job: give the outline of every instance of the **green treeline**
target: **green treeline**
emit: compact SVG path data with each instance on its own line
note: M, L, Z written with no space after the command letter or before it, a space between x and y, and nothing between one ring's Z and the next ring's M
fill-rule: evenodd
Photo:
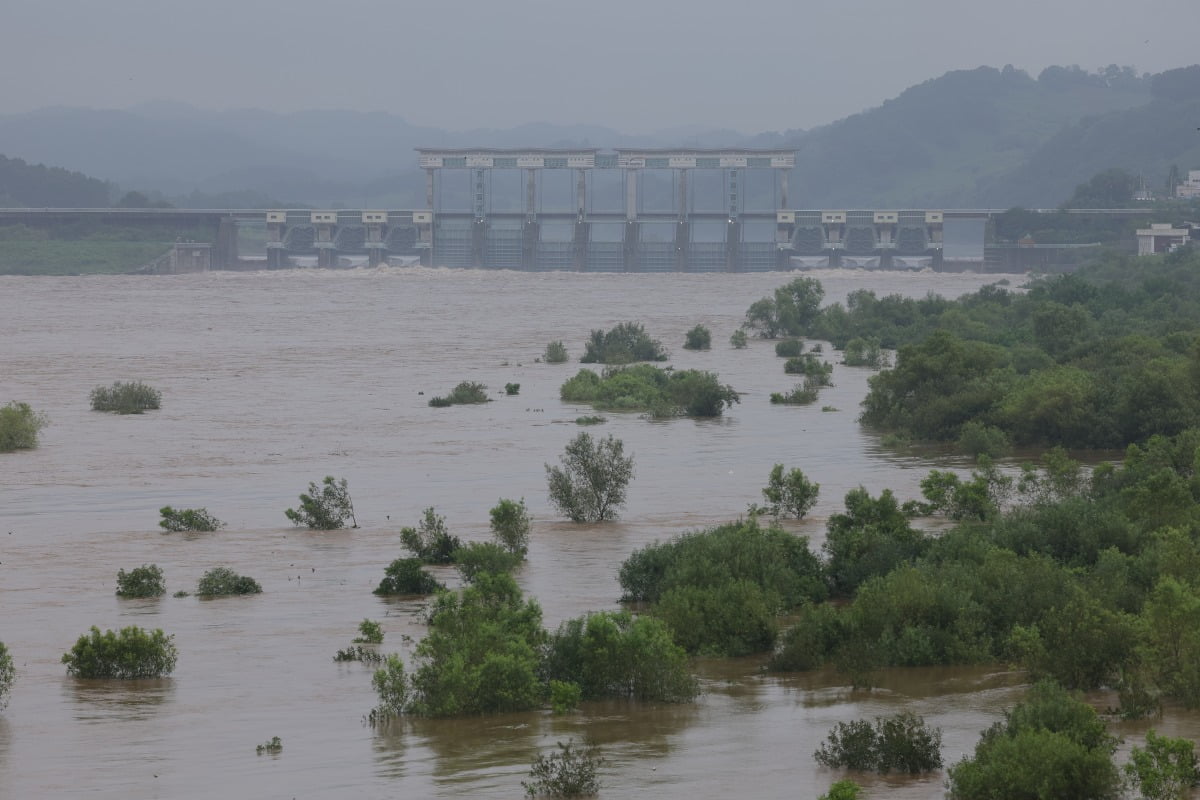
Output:
M618 572L625 599L651 603L650 613L668 623L678 643L692 653L738 655L773 650L773 670L807 670L831 664L862 686L879 667L1008 662L1073 689L1114 688L1120 690L1123 712L1142 714L1165 698L1200 708L1200 429L1190 429L1175 437L1154 437L1143 446L1131 446L1121 467L1105 465L1088 474L1059 451L1050 453L1042 470L1028 467L1018 481L985 464L967 480L934 471L922 484L924 501L899 502L889 490L874 498L862 488L847 493L844 512L831 516L820 558L810 551L807 540L776 528L761 528L754 519L687 535L634 552ZM937 514L958 520L956 526L936 536L913 527L914 517ZM792 624L777 635L777 625L789 616Z
M919 299L877 295L865 289L851 293L846 303L827 306L794 333L828 339L841 348L854 338L876 338L884 347L898 348L895 367L872 377L861 420L868 426L925 440L954 441L963 436L965 425L1017 444L1087 448L1119 448L1157 434L1172 435L1200 424L1200 349L1197 326L1200 315L1200 252L1186 249L1167 256L1136 258L1112 254L1078 273L1036 281L1025 293L989 286L953 301L932 295Z

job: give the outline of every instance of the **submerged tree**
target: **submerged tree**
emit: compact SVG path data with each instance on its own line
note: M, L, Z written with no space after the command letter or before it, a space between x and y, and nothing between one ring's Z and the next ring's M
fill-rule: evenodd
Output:
M574 522L595 522L616 519L617 509L624 505L626 488L633 476L634 460L632 456L625 456L623 442L610 435L602 439L594 439L585 431L576 436L566 447L558 468L545 464L549 486L550 500L562 513Z

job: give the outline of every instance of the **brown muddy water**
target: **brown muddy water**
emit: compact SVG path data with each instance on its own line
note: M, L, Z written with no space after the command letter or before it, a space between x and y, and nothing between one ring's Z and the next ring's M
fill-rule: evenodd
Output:
M767 395L793 386L767 341L736 352L727 343L747 307L791 275L602 275L383 269L142 277L0 278L0 402L27 401L51 418L37 450L0 455L0 636L19 667L9 707L0 714L0 798L87 796L122 798L518 797L531 760L558 740L590 738L604 749L603 798L816 797L844 773L818 768L811 755L835 722L909 709L944 729L947 764L971 750L980 731L1021 695L1021 676L996 669L891 670L874 692L853 692L833 673L763 676L755 660L699 663L705 692L693 706L596 704L560 718L545 712L482 718L408 721L378 732L361 721L375 702L368 666L332 662L364 617L383 622L385 650L409 655L422 630L418 604L372 596L386 563L402 554L397 532L432 504L465 539L487 539L488 510L500 497L525 498L535 517L529 560L517 579L542 604L548 627L587 611L617 608L619 562L647 542L738 517L755 500L774 462L800 467L822 487L813 517L793 527L820 545L825 520L856 485L912 498L925 471L964 463L891 454L854 422L870 371L836 366L831 386L811 408L771 407ZM535 363L548 341L562 338L576 360L589 329L639 320L672 351L675 366L713 370L743 393L742 402L720 420L655 422L620 413L592 432L617 435L637 460L623 519L602 526L565 523L548 505L544 475L590 408L561 403L557 389L579 366ZM180 662L171 678L140 683L67 678L60 657L87 628L133 625L161 628L176 637ZM163 567L169 591L192 590L203 571L222 564L259 579L265 593L247 598L123 600L114 597L116 571L145 563ZM361 529L320 534L289 527L282 512L324 474L348 478ZM954 297L999 276L818 272L830 301L860 287L921 297L931 290ZM143 380L163 390L163 410L128 418L89 411L89 389L116 380ZM207 506L229 526L215 534L161 534L157 508ZM944 774L917 779L855 775L874 797L941 797ZM464 379L485 382L496 399L485 406L431 409L426 402ZM683 351L684 332L700 322L714 331L711 352ZM1175 735L1200 735L1198 717L1172 714L1157 727ZM280 756L256 756L255 746L277 735L284 744ZM521 383L519 396L502 395L507 382ZM1145 725L1125 730L1135 742Z

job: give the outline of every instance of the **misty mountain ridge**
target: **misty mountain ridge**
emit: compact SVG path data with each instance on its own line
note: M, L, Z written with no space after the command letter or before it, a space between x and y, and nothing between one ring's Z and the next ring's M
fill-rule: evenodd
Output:
M145 103L123 111L59 107L0 116L0 154L78 171L122 186L182 200L197 192L209 195L249 194L317 206L420 207L424 200L424 176L417 167L415 147L775 147L796 149L797 165L790 181L794 207L1040 207L1058 205L1078 184L1104 168L1117 167L1143 174L1156 185L1172 163L1185 169L1200 167L1200 138L1195 132L1200 89L1200 65L1146 77L1116 66L1090 74L1076 67L1049 67L1036 78L1010 67L953 71L912 87L878 106L816 129L743 134L733 129L683 125L647 134L626 134L602 126L531 123L511 128L452 131L417 125L394 113L314 110L284 113L250 109L210 111L168 100Z

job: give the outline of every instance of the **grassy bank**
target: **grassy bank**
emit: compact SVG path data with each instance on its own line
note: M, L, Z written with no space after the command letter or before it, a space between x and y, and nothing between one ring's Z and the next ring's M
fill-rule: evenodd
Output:
M174 241L113 241L79 240L75 241L53 240L34 241L24 240L0 240L0 275L49 275L114 274L130 272L162 255L172 247Z

